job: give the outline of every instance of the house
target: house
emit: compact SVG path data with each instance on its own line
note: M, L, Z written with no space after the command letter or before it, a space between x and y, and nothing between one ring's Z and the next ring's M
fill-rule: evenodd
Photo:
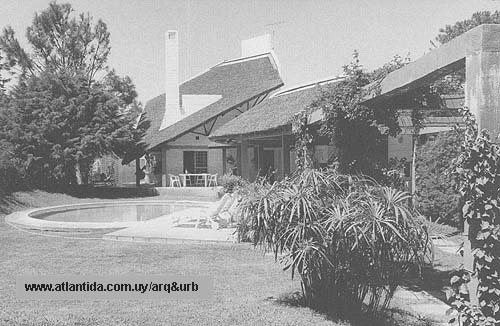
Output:
M216 130L209 138L213 141L237 147L238 169L243 177L253 181L258 174L266 174L272 169L274 177L281 178L296 169L295 161L296 155L293 147L295 142L291 123L294 115L312 104L320 96L322 87L327 86L333 86L343 79L338 77L318 81L275 93L270 98L258 105L253 109L235 118ZM405 159L409 164L412 160L413 152L413 128L410 116L402 114L399 119L399 124L402 129L402 133L395 137L386 136L384 148L380 151L385 158ZM422 129L419 134L434 134L441 131L449 130L461 119L457 117L432 117L425 118ZM315 164L320 167L325 166L335 157L336 150L326 137L319 137L315 142L314 158ZM457 96L443 97L443 105L448 109L455 109L460 107L463 97ZM317 111L311 114L310 123L313 124L321 119L321 112ZM409 167L405 170L410 171Z
M148 168L145 180L158 186L169 186L169 175L177 175L184 172L195 173L206 173L222 175L231 168L237 154L236 146L229 144L221 144L210 141L209 136L220 127L243 113L251 110L284 84L279 73L279 64L272 50L270 34L242 41L242 58L224 61L180 84L178 80L179 63L178 36L177 31L166 31L166 77L165 92L147 102L143 116L152 123L145 135ZM135 157L123 162L126 164L135 159L136 171L146 164L146 160ZM135 183L133 174L129 173L130 179L124 183Z

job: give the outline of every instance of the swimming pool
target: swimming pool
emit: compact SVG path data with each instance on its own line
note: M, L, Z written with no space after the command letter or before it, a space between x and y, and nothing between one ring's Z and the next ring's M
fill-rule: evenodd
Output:
M25 228L46 230L65 229L92 229L115 228L129 227L145 221L160 217L189 208L201 208L208 207L209 203L205 202L185 201L130 201L124 202L118 201L116 202L109 202L82 204L58 206L34 209L17 212L9 215L5 218L6 222Z

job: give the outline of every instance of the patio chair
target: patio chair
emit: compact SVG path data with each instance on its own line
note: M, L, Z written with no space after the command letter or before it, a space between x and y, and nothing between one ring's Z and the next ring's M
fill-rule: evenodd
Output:
M211 186L218 186L217 181L217 174L213 174L215 175L210 175L208 180L208 184L209 188Z
M232 224L237 221L238 216L240 208L239 203L240 205L240 200L241 198L239 196L233 195L233 200L230 206L226 209L222 209L220 213L218 215L219 220L223 223L226 224Z
M171 213L172 219L172 223L174 227L183 224L194 224L194 228L198 228L201 224L203 222L210 225L212 229L213 228L217 228L219 226L215 224L214 218L227 207L229 207L232 203L232 198L229 194L225 194L219 201L212 203L209 207L205 208L191 208L187 209L177 212Z
M183 186L182 185L180 181L180 180L179 176L169 174L170 180L170 185L171 187L175 187L177 185L179 187Z
M195 185L198 186L204 186L205 184L205 176L201 175L196 175L195 180Z

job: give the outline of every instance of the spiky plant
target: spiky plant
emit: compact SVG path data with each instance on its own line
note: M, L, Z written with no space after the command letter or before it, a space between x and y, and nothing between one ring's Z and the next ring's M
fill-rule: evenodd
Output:
M290 271L293 278L296 273L300 276L304 299L308 305L321 309L342 312L365 309L374 312L387 307L397 287L414 266L422 264L426 249L427 235L415 213L408 205L409 195L394 189L379 186L371 180L360 177L340 175L333 171L320 171L312 169L305 170L272 185L262 182L246 187L242 207L242 218L252 231L251 238L255 245L263 245L265 249L272 250L285 269Z

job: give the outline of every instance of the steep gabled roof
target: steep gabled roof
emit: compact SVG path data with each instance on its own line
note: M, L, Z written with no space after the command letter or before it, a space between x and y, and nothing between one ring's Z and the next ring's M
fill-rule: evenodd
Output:
M212 139L219 139L232 136L274 131L286 127L291 123L293 116L313 103L321 95L321 86L325 84L335 83L339 82L342 78L335 78L301 86L280 92L275 94L258 105L251 110L244 113L217 129L209 138Z
M221 95L221 99L173 124L159 131L165 110L165 93L147 102L145 109L145 117L151 121L151 125L146 134L145 139L148 150L165 142L170 141L201 125L212 118L224 113L258 95L266 93L281 87L283 83L271 54L265 54L223 62L185 82L180 85L180 95L208 94Z

